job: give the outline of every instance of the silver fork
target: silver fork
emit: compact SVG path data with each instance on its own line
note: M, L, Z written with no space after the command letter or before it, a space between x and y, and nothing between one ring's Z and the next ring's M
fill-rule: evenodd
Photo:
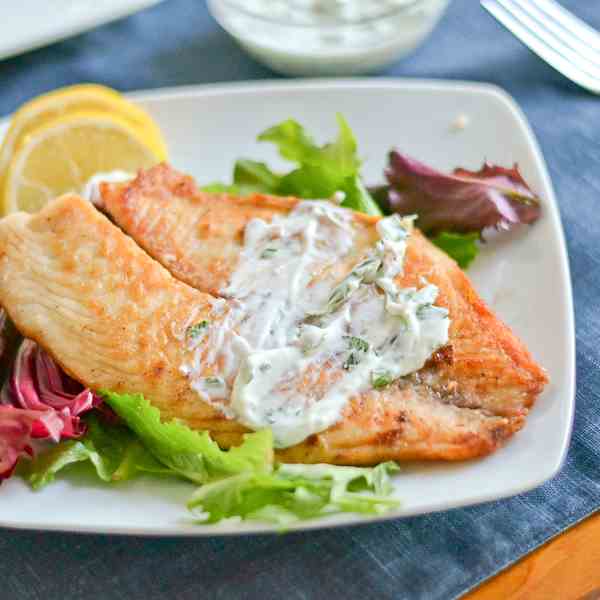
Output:
M572 81L591 92L600 94L600 33L553 0L481 0L481 5L520 40L542 59Z

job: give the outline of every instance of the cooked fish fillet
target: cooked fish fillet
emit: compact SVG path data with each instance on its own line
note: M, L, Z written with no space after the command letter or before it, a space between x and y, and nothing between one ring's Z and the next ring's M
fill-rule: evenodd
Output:
M126 184L102 184L102 207L120 227L176 277L197 289L216 294L225 287L238 262L245 228L249 220L256 217L268 220L278 214L285 214L297 203L297 199L263 196L239 198L202 193L191 178L164 164L140 173L135 180ZM453 359L451 366L442 361L435 370L436 389L459 386L452 400L453 404L484 409L493 414L513 417L523 415L547 382L546 374L533 360L526 348L498 318L494 316L477 294L463 271L447 256L417 231L410 239L401 285L419 287L421 277L438 286L440 293L436 304L447 307L451 318L450 341ZM374 225L378 218L355 213L355 246L336 266L341 274L345 274L378 238Z
M208 316L215 322L221 317L212 310L212 296L179 281L88 203L72 195L56 200L36 215L15 214L0 220L0 302L22 333L38 342L74 377L91 388L142 393L161 410L164 419L179 418L195 428L209 430L223 447L239 443L245 429L201 400L179 369L190 357L182 338L192 315L195 320ZM417 234L409 244L404 284L414 283L421 274L440 287L439 303L448 307L452 321L450 337L453 360L442 352L418 373L381 391L373 390L351 399L340 422L300 444L279 452L280 460L345 464L369 464L388 459L464 459L490 453L522 426L529 408L547 379L515 336L489 312L457 265ZM219 290L236 264L242 230L249 218L259 215L267 220L274 214L287 212L294 204L294 200L257 197L242 200L200 195L189 180L163 166L141 175L132 186L110 188L105 196L105 208L139 243L182 278L205 290ZM374 238L373 218L355 215L358 245L370 244ZM131 227L118 217L114 207L119 200L129 208ZM196 259L203 263L205 280L193 280ZM206 374L218 372L219 364L203 364ZM175 252L181 265L176 269L170 255ZM193 256L178 249L194 247ZM147 215L139 222L134 213Z
M253 218L269 220L276 214L285 214L296 205L297 199L266 196L258 196L252 200L199 192L193 179L176 171L166 164L141 172L131 185L101 184L101 206L119 226L152 256L158 260L178 279L197 289L216 295L224 288L238 260L246 224ZM375 221L362 214L365 227L357 228L356 246L339 266L340 273L346 272L364 252L365 247L372 245L379 237L372 225Z

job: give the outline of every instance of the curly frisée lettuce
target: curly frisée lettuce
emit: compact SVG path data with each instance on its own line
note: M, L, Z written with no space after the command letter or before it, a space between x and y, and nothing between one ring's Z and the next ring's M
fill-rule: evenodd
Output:
M188 503L188 507L196 514L201 522L212 523L231 517L268 522L283 526L302 520L344 512L378 515L398 505L398 501L389 498L391 487L389 475L399 470L394 462L385 462L374 468L341 467L326 464L308 465L278 465L272 473L242 473L207 484L199 488Z
M337 138L333 142L319 146L299 123L290 119L268 129L258 136L258 140L275 144L281 157L290 162L295 164L295 168L286 173L276 173L266 163L245 159L235 162L232 184L216 183L204 186L203 190L216 193L222 192L240 195L259 193L314 199L331 197L341 191L342 206L361 212L380 216L382 212L362 182L360 175L361 162L357 153L357 143L353 133L345 119L341 115L337 115L339 131Z
M98 477L106 483L127 480L141 474L180 476L200 486L187 505L202 523L213 523L234 517L247 520L256 520L285 526L296 521L344 512L378 515L399 504L389 496L391 489L390 475L399 469L394 462L383 463L374 468L343 467L330 465L300 465L274 464L272 431L264 430L247 434L242 445L222 451L206 432L197 432L178 422L161 423L159 411L141 396L103 392L104 400L122 420L124 425L110 425L94 415L86 416L87 434L82 440L63 441L41 455L29 465L26 476L35 490L53 481L57 473L72 463L86 462L92 465Z

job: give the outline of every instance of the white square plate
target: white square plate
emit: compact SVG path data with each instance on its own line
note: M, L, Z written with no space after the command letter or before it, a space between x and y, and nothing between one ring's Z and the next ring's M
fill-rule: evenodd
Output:
M535 226L504 236L501 242L488 244L469 271L479 292L526 343L539 362L548 370L551 382L530 414L526 427L503 448L485 459L455 464L410 464L395 479L395 494L402 502L401 508L385 516L391 518L426 513L502 498L534 488L558 473L567 451L574 410L574 331L571 287L565 246L557 205L544 162L529 126L513 100L494 86L477 84L375 79L369 80L268 83L198 87L137 94L133 95L157 120L169 144L172 164L205 182L229 177L236 157L257 157L278 163L273 148L254 141L258 132L281 120L294 116L325 141L336 133L335 112L344 113L357 135L367 182L380 182L387 152L393 145L443 170L458 166L477 169L484 159L503 165L518 163L525 178L543 199L543 216ZM0 492L0 526L116 533L210 535L273 530L261 524L229 524L207 527L193 525L184 505L193 488L189 484L145 479L109 487L71 475L35 494L17 477L2 485ZM305 528L364 522L364 516L343 515L301 525ZM460 132L453 129L452 123L464 113L470 124Z
M128 15L155 4L163 0L17 0L3 3L0 24L0 60L36 48L67 38Z

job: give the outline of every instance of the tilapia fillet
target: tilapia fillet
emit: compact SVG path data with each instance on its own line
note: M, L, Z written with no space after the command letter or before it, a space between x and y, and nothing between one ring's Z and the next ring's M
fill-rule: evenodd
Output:
M183 338L189 324L205 317L217 323L227 312L214 310L214 298L207 292L221 290L235 266L245 224L256 215L266 220L293 208L295 200L259 197L236 199L199 194L190 180L163 166L142 174L132 185L105 190L105 208L132 237L127 236L93 207L74 195L57 199L36 215L14 214L0 221L0 301L20 331L48 350L69 374L91 388L143 394L160 409L164 419L178 418L198 429L207 429L224 448L238 443L246 429L201 400L180 369L191 357ZM325 431L279 453L280 460L345 464L370 464L389 459L465 459L490 453L524 424L525 416L547 378L513 334L489 312L457 265L418 234L410 243L403 283L416 283L422 275L440 288L439 303L450 310L452 361L439 356L419 372L382 390L371 390L349 400L342 420ZM375 239L374 218L354 215L357 246L349 264ZM128 215L146 215L128 226L114 207L122 202ZM207 360L202 366L207 375L217 372L220 366ZM158 261L162 262L187 284L174 278ZM199 279L195 279L195 260L200 261ZM157 259L150 258L132 238Z

